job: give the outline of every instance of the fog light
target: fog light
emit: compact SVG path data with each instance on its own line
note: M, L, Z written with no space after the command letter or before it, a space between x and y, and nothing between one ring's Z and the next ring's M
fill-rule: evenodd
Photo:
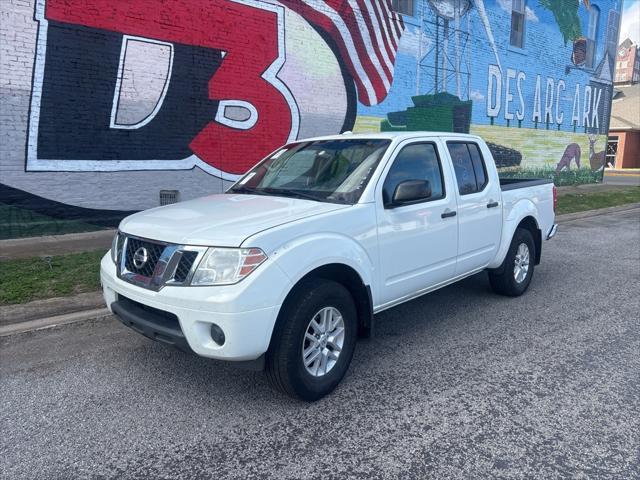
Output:
M211 324L211 336L214 342L221 346L225 343L225 336L223 331L219 326L215 324Z

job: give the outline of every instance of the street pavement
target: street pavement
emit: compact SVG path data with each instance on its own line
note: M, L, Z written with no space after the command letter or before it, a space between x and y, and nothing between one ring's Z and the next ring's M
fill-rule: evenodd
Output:
M547 244L527 295L514 299L493 295L484 273L376 316L376 338L359 341L352 365L342 384L333 394L314 404L297 402L271 390L262 374L195 357L152 342L111 319L0 338L0 479L114 478L397 479L580 478L640 479L640 223L638 209L563 223L556 238Z

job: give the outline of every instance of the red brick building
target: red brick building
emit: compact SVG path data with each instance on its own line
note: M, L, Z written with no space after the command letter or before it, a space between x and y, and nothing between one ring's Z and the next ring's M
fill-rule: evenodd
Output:
M628 38L619 45L616 54L616 63L615 84L634 84L640 82L640 49Z
M640 168L640 83L630 85L617 86L614 94L607 152L607 163L613 165L618 169L625 168Z

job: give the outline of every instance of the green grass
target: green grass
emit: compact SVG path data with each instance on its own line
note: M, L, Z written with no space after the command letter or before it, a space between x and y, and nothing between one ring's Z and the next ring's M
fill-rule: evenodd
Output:
M36 213L32 211L0 203L0 239L19 238L46 235L56 235L99 230L103 228L95 225L77 220L69 220L59 219Z
M105 251L90 252L50 257L50 263L44 258L35 258L0 261L0 305L23 303L39 299L71 295L79 293L99 290L99 263Z
M640 187L629 187L631 188L613 191L603 192L593 192L582 194L564 194L558 196L558 204L556 214L563 214L603 208L633 203L640 202Z
M547 167L528 167L513 169L499 169L499 176L502 178L548 178L553 180L556 186L563 186L598 183L602 182L602 172L595 172L588 168L567 170L556 173L555 169Z
M51 257L51 263L44 258L36 258L0 261L0 305L23 303L39 299L70 295L99 290L99 264L104 252L96 251ZM561 194L558 198L557 215L632 203L640 202L640 187L630 187L611 191Z

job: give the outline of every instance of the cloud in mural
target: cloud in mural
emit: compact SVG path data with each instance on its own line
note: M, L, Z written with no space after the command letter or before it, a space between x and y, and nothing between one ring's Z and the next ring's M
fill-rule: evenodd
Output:
M474 101L481 101L485 99L485 96L478 90L472 90L469 96L470 99Z
M502 10L511 14L512 10L512 0L497 0L497 3ZM534 10L528 6L526 8L526 20L534 22L539 22L539 19L536 14Z
M412 28L407 26L405 31L400 41L398 52L406 55L417 56L420 52L420 41L422 40L422 52L425 54L432 44L432 39L425 35L422 35L422 39L420 39L421 36L418 28Z

